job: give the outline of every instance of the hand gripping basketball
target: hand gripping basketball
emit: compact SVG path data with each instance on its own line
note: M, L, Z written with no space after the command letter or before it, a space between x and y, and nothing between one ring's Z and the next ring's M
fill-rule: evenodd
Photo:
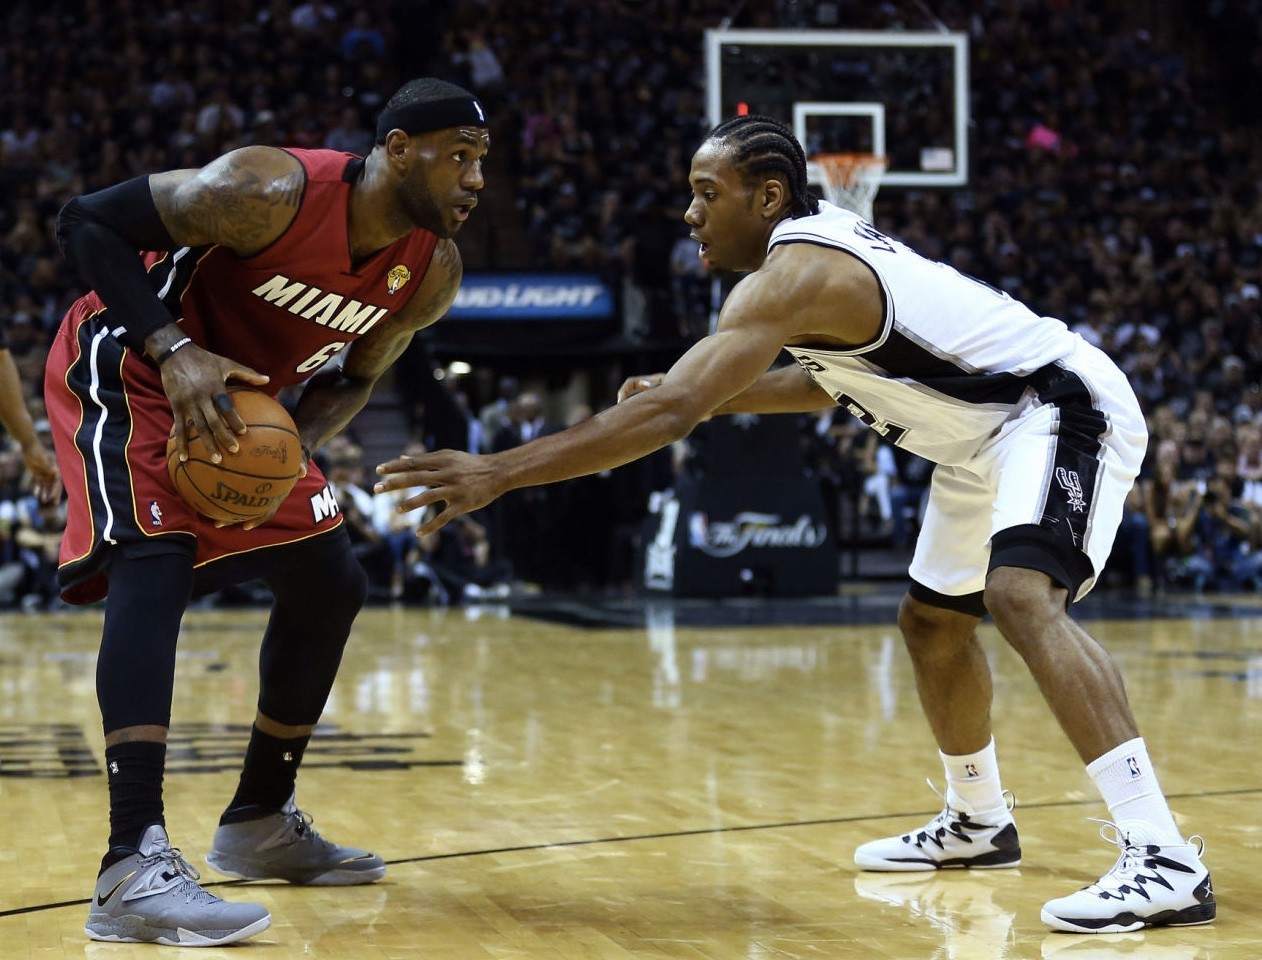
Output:
M237 452L225 452L221 460L215 463L202 435L194 429L187 430L188 460L179 460L174 429L167 443L168 472L176 489L191 506L208 519L227 523L248 522L271 516L303 473L303 454L299 435L291 417L279 402L256 390L230 386L231 398L226 395L216 396L214 402L218 409L222 401L234 405L246 426L246 432L237 437Z

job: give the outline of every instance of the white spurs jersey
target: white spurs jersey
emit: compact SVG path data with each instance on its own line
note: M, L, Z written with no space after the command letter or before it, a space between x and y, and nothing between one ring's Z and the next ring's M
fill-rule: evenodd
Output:
M929 260L902 243L884 235L855 213L821 201L819 214L781 221L773 230L768 244L807 242L847 251L871 267L880 285L884 312L881 330L871 342L846 350L785 347L812 378L844 407L895 444L940 464L966 463L1000 427L1039 400L1039 392L1053 370L1065 368L1067 359L1093 350L1058 319L1039 316L1007 294L939 262Z

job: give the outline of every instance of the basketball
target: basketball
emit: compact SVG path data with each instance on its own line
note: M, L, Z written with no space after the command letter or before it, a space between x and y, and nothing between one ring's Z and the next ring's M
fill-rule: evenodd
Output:
M295 424L286 409L277 401L263 393L249 388L230 387L229 391L237 411L247 426L246 433L237 437L239 448L236 453L224 452L222 461L215 464L201 436L191 429L188 441L188 459L182 463L177 457L174 429L167 442L167 467L173 484L185 501L202 515L214 521L246 521L266 515L288 495L297 481L302 460L301 443Z

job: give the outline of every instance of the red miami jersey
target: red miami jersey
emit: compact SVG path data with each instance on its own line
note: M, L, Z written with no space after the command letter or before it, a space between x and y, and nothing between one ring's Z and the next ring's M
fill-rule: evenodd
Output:
M129 322L90 292L70 308L50 349L44 390L58 458L67 487L68 515L58 573L67 601L88 602L106 594L107 546L128 541L156 542L172 537L195 537L198 568L225 557L294 542L334 529L342 521L330 488L314 463L270 522L250 532L235 526L219 529L188 507L175 491L167 474L165 449L173 418L155 363L128 349L117 339ZM336 150L288 150L302 164L306 177L298 212L283 235L261 252L244 258L218 245L141 254L155 291L195 344L269 375L268 393L303 382L354 341L402 310L423 283L438 237L418 228L360 263L351 262L348 202L365 160Z

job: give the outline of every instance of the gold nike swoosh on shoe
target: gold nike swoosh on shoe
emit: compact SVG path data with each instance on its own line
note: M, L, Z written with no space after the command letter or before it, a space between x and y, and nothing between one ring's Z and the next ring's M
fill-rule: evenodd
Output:
M132 871L115 884L111 890L103 897L99 893L95 899L97 906L103 906L117 893L119 889L136 875L137 871Z

